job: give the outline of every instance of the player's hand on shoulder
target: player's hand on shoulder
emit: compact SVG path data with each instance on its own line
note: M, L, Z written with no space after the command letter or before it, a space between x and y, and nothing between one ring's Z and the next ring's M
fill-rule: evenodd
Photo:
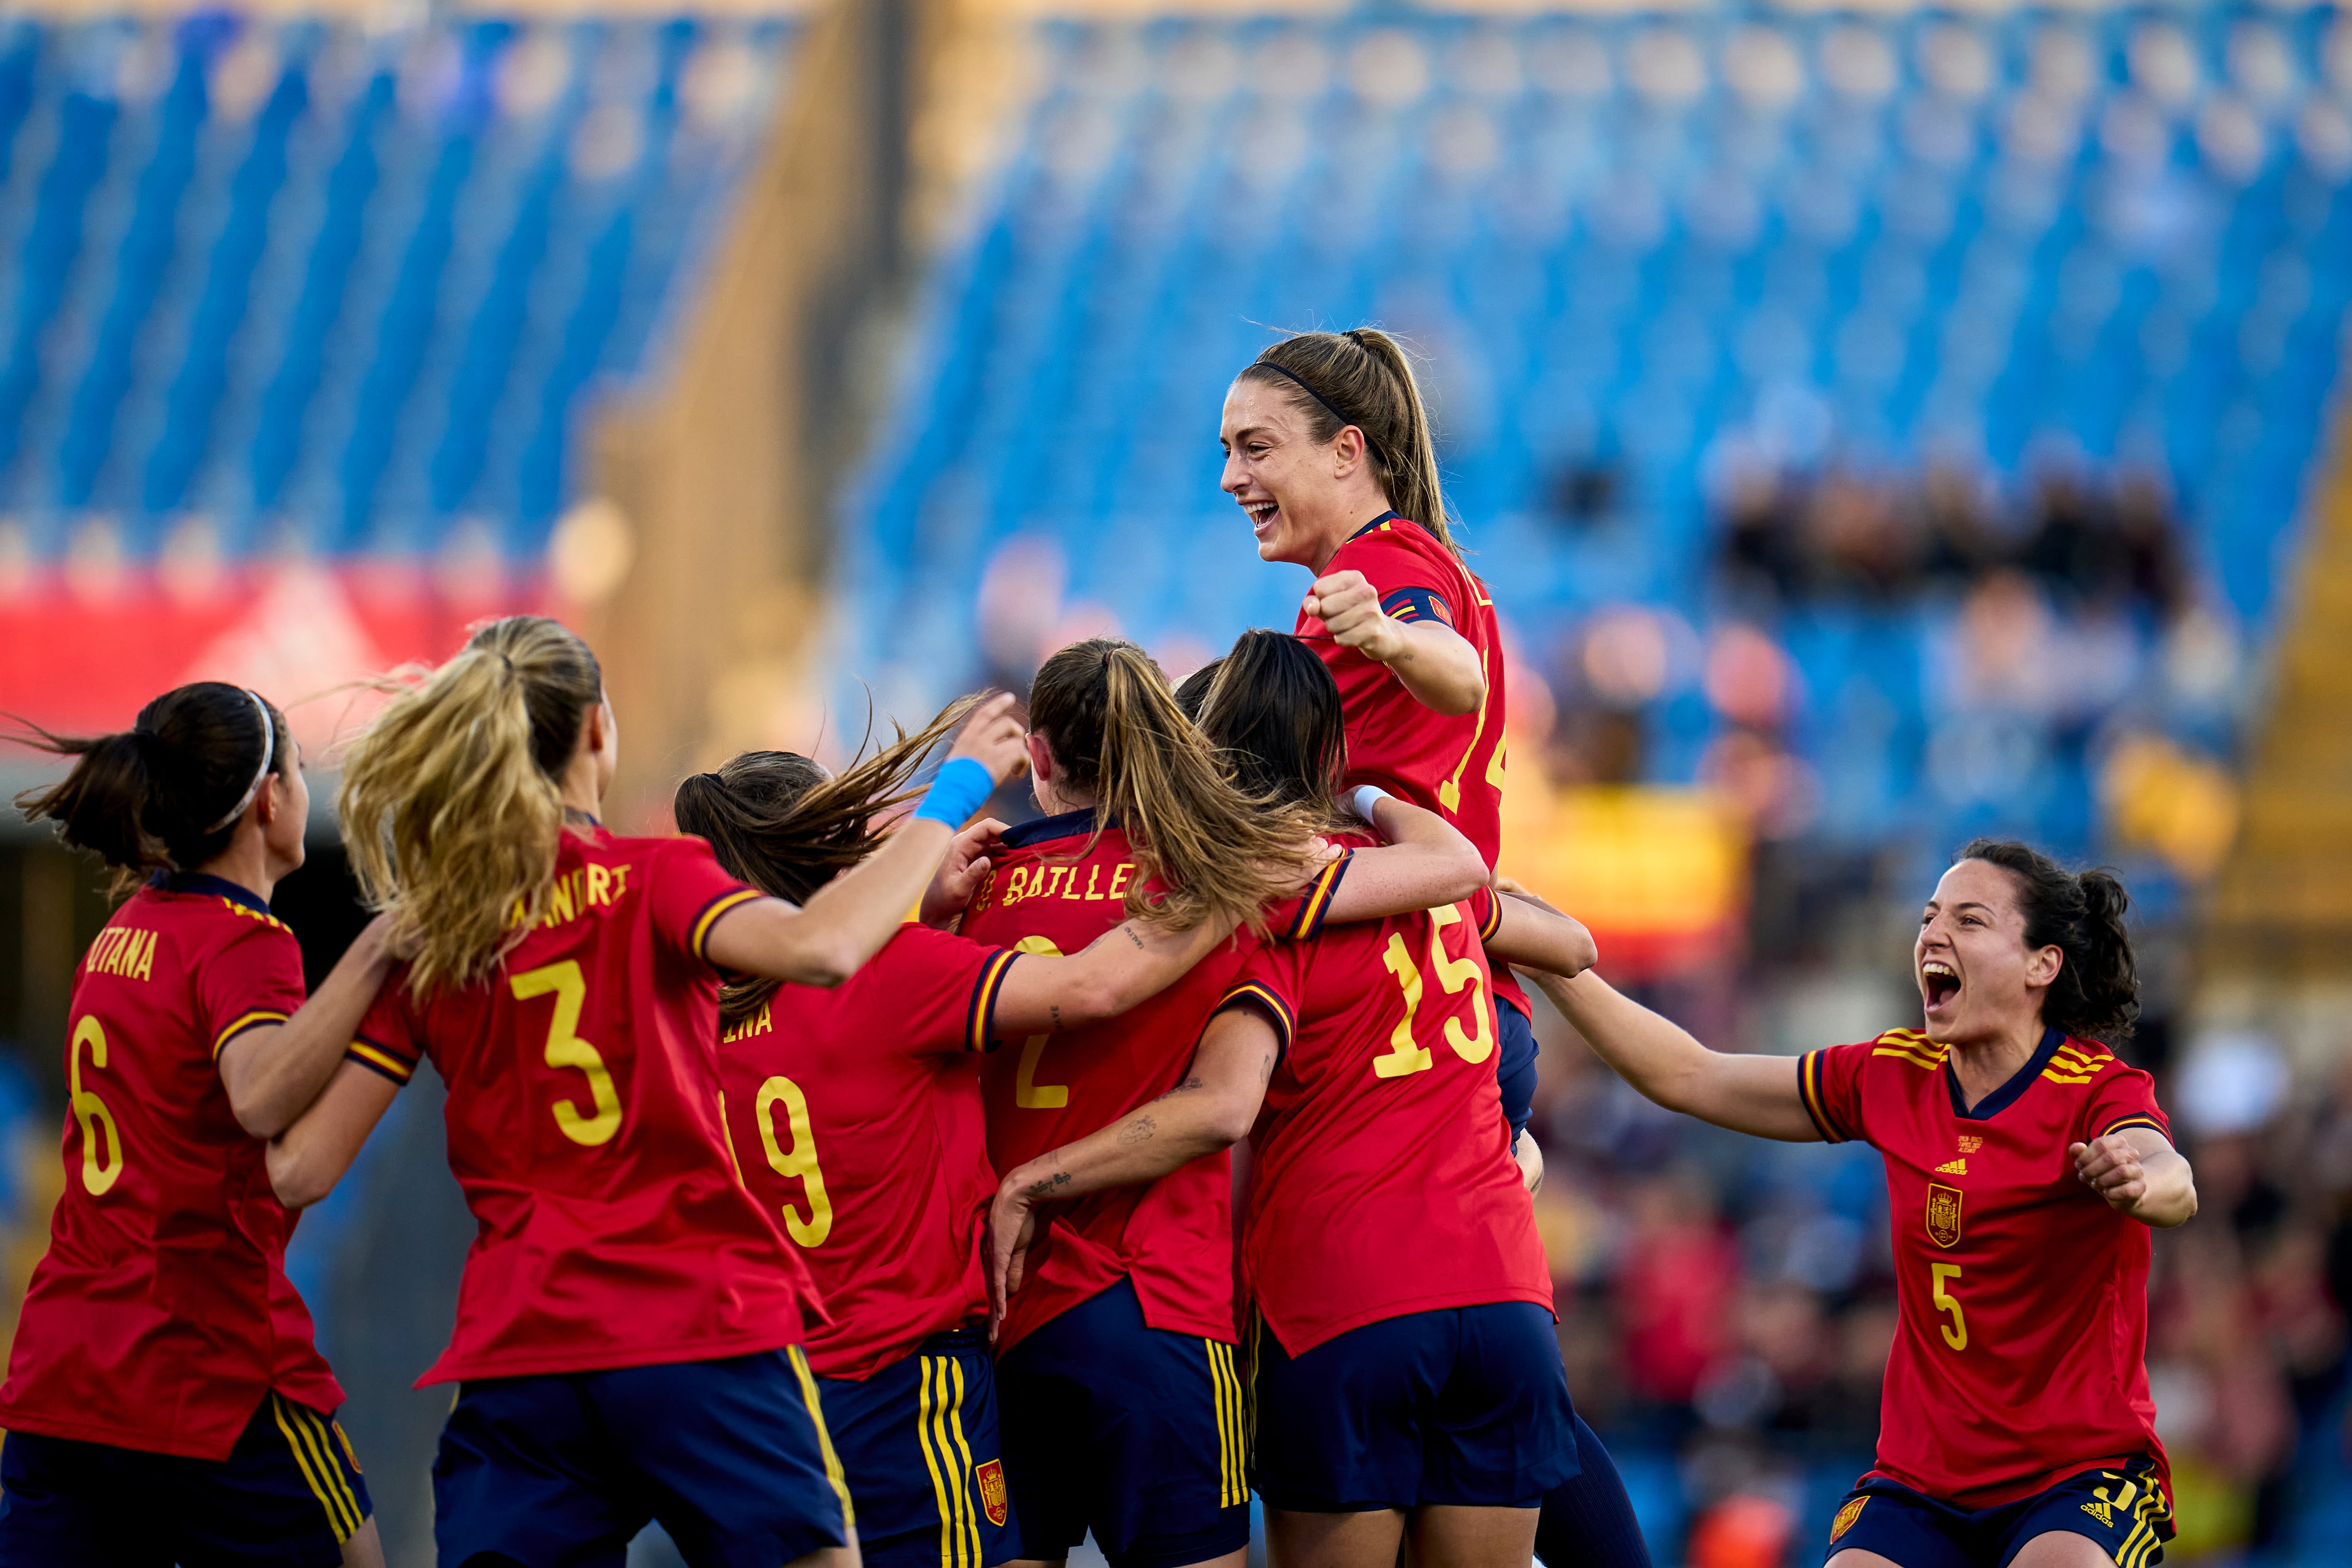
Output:
M969 757L982 763L999 784L1020 775L1027 766L1024 729L1013 710L1017 700L1013 693L1000 693L979 703L965 724L950 753L951 758Z
M1378 593L1360 572L1349 570L1317 578L1301 605L1305 614L1321 620L1329 635L1341 646L1359 649L1378 662L1386 663L1398 650L1400 637L1394 622L1382 611Z
M2077 1177L2116 1210L2130 1215L2149 1189L2139 1152L2124 1133L2112 1133L2090 1142L2072 1144L2068 1151L2074 1163Z

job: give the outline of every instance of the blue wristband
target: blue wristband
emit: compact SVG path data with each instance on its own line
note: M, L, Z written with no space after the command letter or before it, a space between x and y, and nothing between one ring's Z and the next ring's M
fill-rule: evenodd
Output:
M970 757L950 758L941 768L913 815L917 817L939 821L957 829L994 794L995 783L985 765Z

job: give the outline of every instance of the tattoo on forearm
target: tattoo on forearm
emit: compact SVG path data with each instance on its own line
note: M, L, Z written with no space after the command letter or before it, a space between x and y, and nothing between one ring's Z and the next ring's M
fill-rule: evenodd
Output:
M1123 1146L1135 1146L1150 1140L1156 1132L1156 1121L1149 1115L1139 1115L1125 1125L1118 1135L1117 1142Z
M1181 1092L1204 1088L1204 1080L1197 1075L1189 1075L1156 1099L1163 1100Z
M1142 951L1146 944L1130 925L1121 925L1120 929L1138 951Z
M1023 1190L1025 1195L1034 1198L1046 1196L1069 1184L1072 1179L1067 1172L1057 1172L1051 1175L1034 1182Z
M1057 1005L1049 1005L1049 1013L1052 1024L1057 1031L1062 1026L1062 1021Z

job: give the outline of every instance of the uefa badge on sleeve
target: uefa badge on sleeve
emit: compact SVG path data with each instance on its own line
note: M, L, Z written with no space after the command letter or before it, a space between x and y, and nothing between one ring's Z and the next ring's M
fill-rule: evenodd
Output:
M1925 1215L1927 1232L1937 1246L1948 1248L1956 1245L1961 1235L1962 1193L1957 1189L1931 1183L1927 1191Z
M992 1525L1002 1527L1007 1520L1007 1494L1001 1460L992 1459L978 1465L974 1472L982 1510Z

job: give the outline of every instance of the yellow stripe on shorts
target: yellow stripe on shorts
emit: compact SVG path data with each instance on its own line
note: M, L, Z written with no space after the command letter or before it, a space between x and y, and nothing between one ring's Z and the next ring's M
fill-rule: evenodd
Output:
M822 1412L820 1396L808 1363L801 1348L795 1345L785 1347L788 1356L803 1392L804 1403L814 1427L826 1476L841 1503L845 1531L855 1525L854 1509L845 1483L845 1472L831 1440Z
M270 1396L272 1415L310 1490L317 1499L339 1543L345 1542L365 1522L331 1454L318 1441L304 1421L310 1415L273 1392Z
M1245 1505L1249 1495L1245 1477L1246 1448L1241 1385L1233 1363L1233 1348L1215 1341L1203 1339L1212 1383L1213 1404L1219 1436L1221 1479L1220 1507Z

